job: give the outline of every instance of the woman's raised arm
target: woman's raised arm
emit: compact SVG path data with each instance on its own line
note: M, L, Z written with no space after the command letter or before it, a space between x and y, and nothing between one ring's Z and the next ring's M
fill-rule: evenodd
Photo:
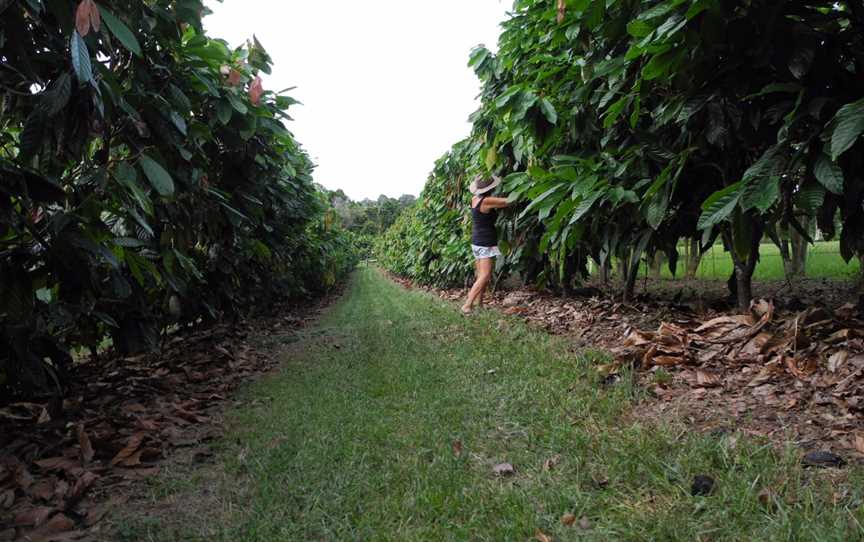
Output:
M483 200L481 207L481 211L487 211L493 209L498 209L507 207L509 205L506 198L498 197L488 197Z

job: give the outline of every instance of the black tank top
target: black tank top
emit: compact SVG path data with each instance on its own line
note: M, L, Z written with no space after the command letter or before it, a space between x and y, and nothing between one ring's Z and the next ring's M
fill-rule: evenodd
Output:
M497 231L495 226L498 215L497 209L493 209L488 213L483 213L480 209L484 200L488 196L482 196L475 207L472 207L472 237L471 241L473 245L484 247L490 247L497 246Z

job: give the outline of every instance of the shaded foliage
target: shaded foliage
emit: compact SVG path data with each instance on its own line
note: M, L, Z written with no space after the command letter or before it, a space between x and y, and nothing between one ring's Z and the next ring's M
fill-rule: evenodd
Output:
M32 0L0 3L0 170L0 391L3 396L61 389L71 350L84 345L94 350L107 335L121 355L157 349L162 331L170 324L191 324L245 315L281 296L311 294L332 287L354 262L350 245L327 217L328 199L311 183L311 161L282 122L294 100L286 94L264 91L259 74L270 72L271 60L257 39L236 50L205 35L200 19L206 11L200 0L106 0L100 1Z

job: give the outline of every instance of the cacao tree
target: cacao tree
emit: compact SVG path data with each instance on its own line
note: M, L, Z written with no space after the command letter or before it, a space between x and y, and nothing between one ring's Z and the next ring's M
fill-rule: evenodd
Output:
M237 49L205 35L201 18L207 11L200 0L17 0L0 0L0 282L0 397L60 391L74 350L87 346L95 353L106 336L120 355L156 350L168 325L198 325L224 318L237 318L269 305L280 296L312 293L331 286L352 264L351 248L322 223L328 203L312 183L310 159L283 124L294 101L288 94L265 91L260 75L271 71L271 58L256 39Z
M476 156L466 161L506 176L506 190L514 201L523 202L525 211L505 223L508 265L526 270L542 261L539 283L565 285L585 272L588 258L606 270L612 257L624 263L624 298L632 295L640 262L662 251L673 273L677 271L679 243L697 243L701 252L721 240L736 265L732 285L742 310L750 304L752 278L763 236L781 228L810 239L803 222L812 217L830 238L835 217L841 217L841 251L847 260L862 252L862 134L864 130L862 72L862 8L857 2L791 2L695 0L572 0L561 2L522 0L515 2L512 17L504 23L497 55L481 46L469 58L482 83L480 110L472 118Z

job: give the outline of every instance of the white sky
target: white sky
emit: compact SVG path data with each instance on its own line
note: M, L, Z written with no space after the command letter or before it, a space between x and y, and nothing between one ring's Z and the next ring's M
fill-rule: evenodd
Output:
M295 121L288 126L316 162L315 180L329 189L342 188L351 199L375 198L382 193L395 198L403 194L419 194L436 159L471 131L467 117L476 109L479 82L467 64L471 48L481 43L495 50L500 25L513 3L509 0L227 0L205 0L214 14L204 19L209 36L227 40L233 47L241 44L254 33L274 60L273 74L264 79L265 89L277 91L292 86L299 87L288 94L304 103L290 110Z

